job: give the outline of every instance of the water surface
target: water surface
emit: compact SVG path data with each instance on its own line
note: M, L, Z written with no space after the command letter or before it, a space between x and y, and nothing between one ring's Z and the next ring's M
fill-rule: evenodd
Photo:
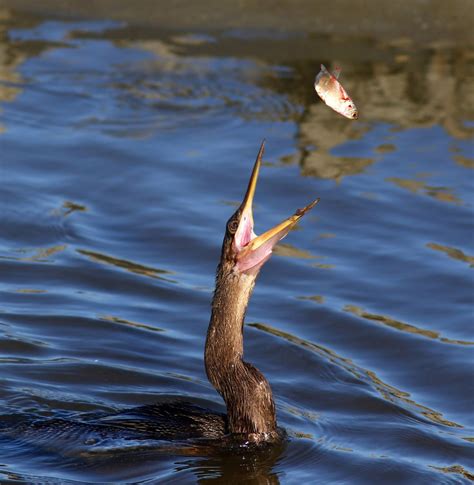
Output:
M262 232L317 196L322 201L279 246L262 271L247 315L245 357L265 373L274 391L280 424L289 434L288 442L259 454L229 452L185 454L161 443L101 443L70 451L45 440L36 443L0 438L1 482L290 483L467 483L474 478L473 299L473 161L474 53L468 46L439 44L416 45L405 39L387 42L358 37L336 38L329 35L276 35L266 31L163 31L110 20L88 21L31 16L5 9L0 11L0 218L0 310L1 420L13 424L31 417L79 417L178 397L222 411L223 403L205 377L202 354L216 267L226 221L242 197L261 139L267 138L267 151L256 198L256 232ZM320 63L343 66L342 80L362 113L357 123L338 116L316 99L311 83Z

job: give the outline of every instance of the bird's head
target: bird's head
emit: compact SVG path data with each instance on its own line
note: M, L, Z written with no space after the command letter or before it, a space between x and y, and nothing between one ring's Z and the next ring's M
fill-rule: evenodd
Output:
M262 142L249 182L245 196L240 206L227 222L221 257L221 268L233 273L243 273L251 275L256 275L265 262L270 258L273 248L280 240L284 238L301 217L310 210L318 203L318 198L303 208L297 210L294 214L272 228L258 236L254 232L254 224L252 206L264 149L265 142Z

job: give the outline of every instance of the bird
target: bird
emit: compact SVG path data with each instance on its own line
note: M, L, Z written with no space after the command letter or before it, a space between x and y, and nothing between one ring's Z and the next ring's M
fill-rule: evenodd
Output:
M200 439L256 445L281 441L286 434L277 425L274 400L269 382L257 368L244 360L243 330L246 310L261 268L270 257L276 244L285 237L300 219L318 203L316 199L258 237L254 231L253 202L265 147L264 139L258 152L243 200L226 224L220 259L217 267L214 291L204 353L204 363L208 379L223 399L227 410L226 414L215 412L186 401L164 402L141 406L109 415L77 420L64 418L38 419L7 428L11 434L38 442L38 436L48 443L54 439L65 446L80 438L82 443L93 444L104 439L151 439L171 441L180 441Z
M300 219L319 202L318 198L285 220L258 236L254 232L254 224L252 206L265 145L264 140L260 147L250 178L244 198L240 206L227 222L220 259L216 273L216 281L210 321L205 346L205 366L208 379L223 398L227 409L227 420L228 432L232 435L251 442L273 441L280 439L280 433L277 427L273 395L268 381L257 368L243 360L243 330L245 313L259 273L263 265L271 256L273 247L284 238Z

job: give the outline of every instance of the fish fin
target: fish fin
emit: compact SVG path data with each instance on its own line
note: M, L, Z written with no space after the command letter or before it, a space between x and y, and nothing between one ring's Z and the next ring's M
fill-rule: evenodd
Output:
M343 87L339 83L339 92L341 99L341 100L346 101L352 101L351 99Z
M341 72L341 68L338 66L336 66L333 71L333 76L337 79L338 79Z
M321 78L327 74L330 76L330 74L329 72L323 64L320 64L321 68L320 72L316 74L315 81L314 85L316 89L316 87L319 82Z

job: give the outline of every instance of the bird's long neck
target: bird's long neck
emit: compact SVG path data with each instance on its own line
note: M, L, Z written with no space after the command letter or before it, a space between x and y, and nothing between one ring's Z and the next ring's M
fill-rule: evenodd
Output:
M241 360L243 353L243 328L245 315L249 300L253 290L255 282L255 277L242 274L233 273L223 274L219 270L216 280L216 286L212 303L212 310L206 345L206 354L212 349L213 356L218 357L222 363L232 364L236 360Z
M234 434L249 435L257 440L266 439L276 434L275 410L271 390L267 380L255 367L243 361L243 327L246 310L255 282L256 275L250 275L231 271L226 272L219 267L216 282L216 287L212 304L212 310L205 348L205 362L207 375L210 381L226 402L229 425L229 431Z

